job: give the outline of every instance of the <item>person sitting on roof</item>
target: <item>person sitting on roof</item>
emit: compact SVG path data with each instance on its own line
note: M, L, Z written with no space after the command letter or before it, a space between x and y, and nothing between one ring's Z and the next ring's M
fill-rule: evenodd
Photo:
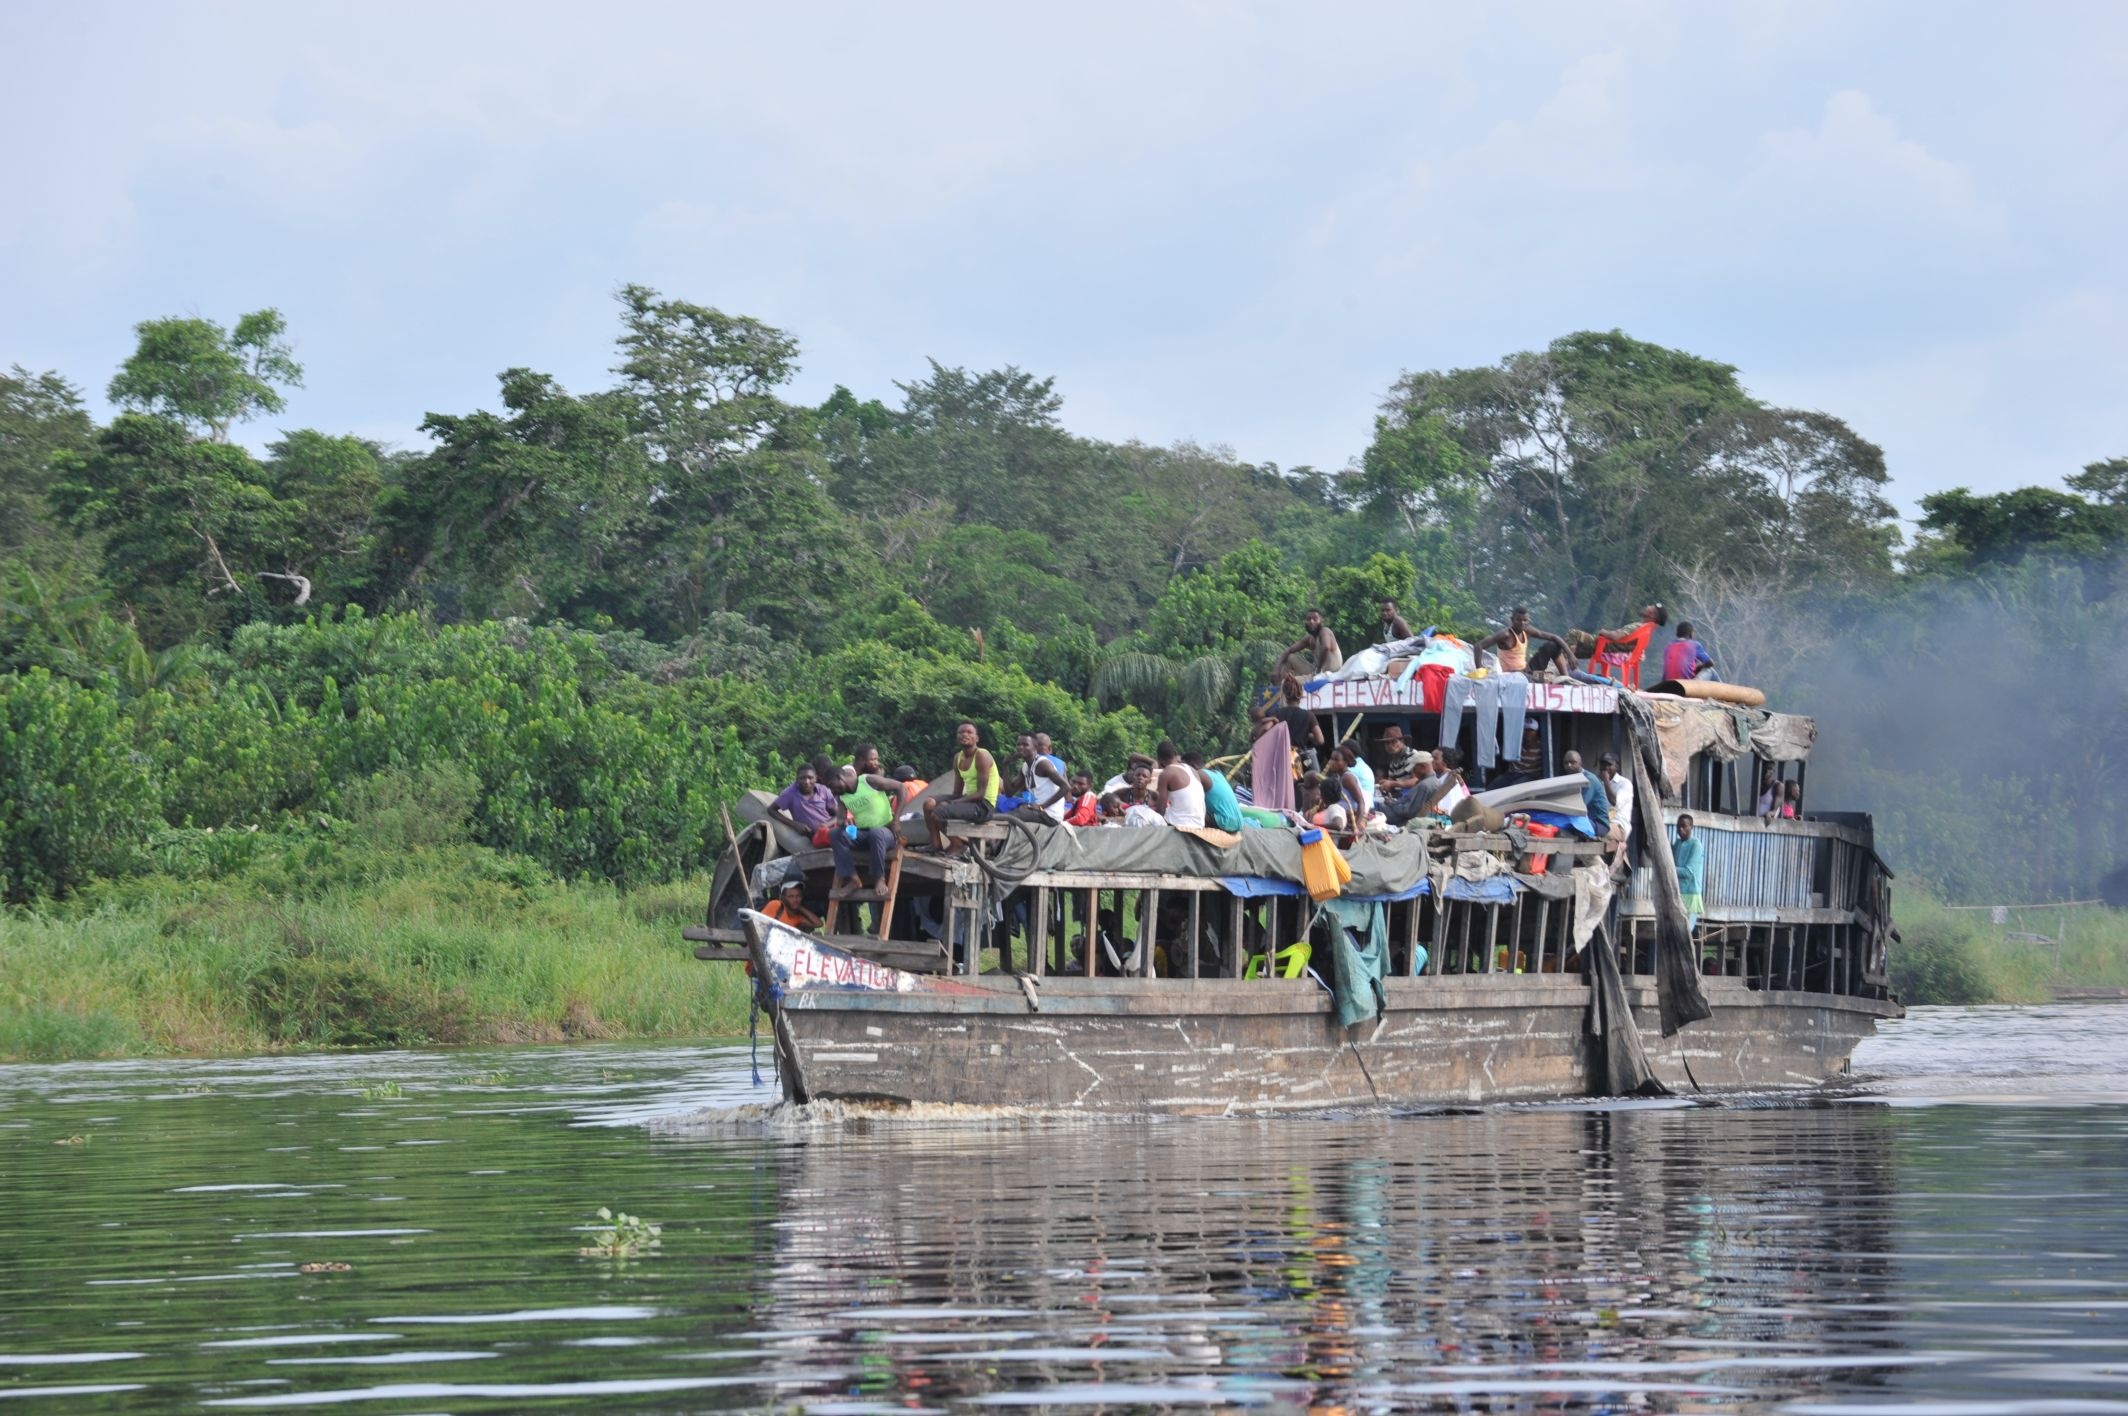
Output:
M1296 811L1305 823L1336 833L1342 833L1349 829L1350 813L1345 805L1342 775L1334 766L1319 772L1308 772L1296 783L1295 794Z
M1127 757L1127 764L1125 769L1109 779L1099 788L1103 795L1132 788L1141 769L1149 773L1155 764L1151 756L1137 752L1130 752Z
M1477 642L1473 647L1479 653L1489 650L1497 651L1500 673L1528 674L1531 665L1529 643L1533 637L1555 647L1555 652L1566 649L1566 641L1558 635L1532 626L1527 607L1518 605L1512 609L1507 627Z
M1333 757L1345 775L1352 780L1358 799L1369 813L1374 809L1377 796L1377 780L1373 768L1365 762L1357 746L1350 742L1343 742L1334 750Z
M944 798L926 798L922 807L933 850L946 849L944 822L986 823L993 816L999 791L998 767L992 755L980 745L980 732L973 723L963 722L956 727L956 753L952 766L955 778L953 791Z
M1181 761L1181 750L1171 741L1163 740L1156 750L1157 772L1154 782L1154 806L1169 826L1201 828L1206 825L1206 792L1195 771Z
M884 882L888 857L897 839L892 828L900 784L883 775L860 774L850 767L839 768L835 789L843 818L830 837L835 863L834 889L877 888ZM861 876L856 864L858 850L867 851L872 871L868 877Z
M1642 606L1639 620L1621 628L1597 631L1597 636L1615 641L1628 639L1648 625L1657 628L1668 625L1668 612L1666 606L1658 602Z
M1134 800L1127 791L1111 792L1100 799L1104 824L1138 828L1163 827L1167 824L1160 812L1147 802Z
M1392 723L1383 730L1380 740L1382 765L1377 777L1377 791L1385 801L1394 800L1398 795L1416 785L1419 777L1425 774L1429 759L1408 744L1401 726Z
M1436 748L1428 760L1426 769L1413 785L1385 809L1388 823L1403 826L1421 818L1447 815L1443 802L1465 790L1460 770L1461 755L1453 748Z
M1306 665L1312 677L1335 672L1343 666L1344 659L1335 634L1326 626L1321 609L1312 607L1304 613L1303 623L1305 634L1283 651L1273 679Z
M777 899L768 903L761 912L765 916L804 933L817 933L822 927L822 920L804 904L804 887L802 882L794 880L783 885Z
M1231 784L1224 775L1207 767L1204 756L1200 751L1193 750L1183 755L1183 762L1195 772L1205 789L1206 819L1210 826L1229 832L1237 832L1244 827L1238 799Z
M1566 774L1580 774L1583 778L1582 798L1584 805L1584 814L1590 822L1593 829L1590 839L1607 840L1611 832L1612 800L1607 784L1595 773L1584 768L1581 753L1570 749L1563 758L1563 769Z
M1378 642L1385 644L1395 643L1416 637L1414 632L1398 611L1396 603L1393 599L1382 599L1379 606L1379 620L1380 628Z
M1059 819L1062 812L1050 810L1068 794L1069 784L1060 759L1042 752L1040 745L1045 735L1022 733L1017 736L1013 766L1017 779L1012 790L1013 806L1031 808L1049 819Z
M1078 827L1097 825L1100 820L1100 801L1094 790L1090 774L1082 771L1072 774L1069 793L1058 804L1064 808L1058 819L1067 825Z
M800 768L793 782L774 798L767 809L769 815L796 830L809 841L818 846L827 845L826 829L841 816L839 801L834 792L821 781L817 767L809 763Z
M1530 673L1533 679L1549 676L1567 681L1595 686L1622 687L1618 679L1586 671L1577 664L1574 644L1583 640L1582 653L1593 652L1594 638L1579 630L1570 632L1566 639L1556 643L1541 643L1530 655Z
M1657 602L1642 607L1640 620L1628 626L1596 631L1573 629L1566 636L1566 653L1585 661L1588 670L1598 675L1613 675L1622 665L1626 655L1615 646L1644 631L1650 639L1655 629L1668 624L1668 608ZM1538 654L1535 661L1540 667L1555 654L1548 644ZM1608 640L1611 646L1600 661L1595 657L1598 640Z
M1688 621L1680 621L1676 629L1674 639L1664 650L1662 676L1664 680L1683 682L1700 677L1714 662L1705 647L1694 635L1694 625Z

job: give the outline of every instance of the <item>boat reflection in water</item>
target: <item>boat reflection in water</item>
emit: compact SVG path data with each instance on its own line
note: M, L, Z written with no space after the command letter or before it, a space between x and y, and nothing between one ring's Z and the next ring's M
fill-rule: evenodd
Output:
M1931 1359L1907 1352L1886 1301L1894 1270L1887 1232L1896 1180L1888 1112L1843 1108L1713 1113L1694 1108L1511 1112L1449 1117L1080 1126L1045 1130L898 1128L796 1143L780 1151L782 1201L758 1325L780 1368L847 1371L842 1398L933 1405L944 1399L1137 1405L1261 1402L1323 1406L1483 1402L1488 1409L1589 1404L1730 1405L1875 1386L1890 1372Z

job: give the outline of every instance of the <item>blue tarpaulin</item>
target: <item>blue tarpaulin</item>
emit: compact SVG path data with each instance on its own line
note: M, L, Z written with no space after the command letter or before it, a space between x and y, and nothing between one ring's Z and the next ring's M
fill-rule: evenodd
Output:
M1510 876L1500 875L1480 882L1451 877L1444 892L1446 899L1500 903L1511 901L1519 886ZM1254 876L1220 876L1221 888L1240 899L1301 896L1306 892L1298 883L1275 878ZM1359 894L1347 891L1341 898L1367 903L1389 903L1413 900L1431 892L1428 882L1423 880L1400 892L1377 894Z
M1297 882L1272 877L1250 876L1219 876L1222 888L1235 897L1245 899L1276 896L1281 897L1297 896L1305 893L1303 887Z

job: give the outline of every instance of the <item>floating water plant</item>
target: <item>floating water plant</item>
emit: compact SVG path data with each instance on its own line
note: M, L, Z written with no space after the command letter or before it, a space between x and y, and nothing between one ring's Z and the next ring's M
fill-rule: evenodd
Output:
M85 1146L88 1142L88 1138L83 1135L77 1134L53 1141L53 1145L64 1146Z
M397 1081L386 1080L381 1082L365 1083L359 1089L359 1095L365 1099L373 1100L398 1098L403 1095L403 1089Z
M353 1265L337 1261L323 1261L321 1262L306 1262L298 1266L298 1273L308 1274L348 1272Z
M499 1069L470 1075L463 1079L465 1084L480 1087L499 1087L507 1084L511 1074L508 1070Z
M613 1258L624 1258L638 1256L660 1247L661 1227L625 1213L616 1213L602 1206L595 1214L601 1225L590 1230L593 1243L578 1250L581 1255Z

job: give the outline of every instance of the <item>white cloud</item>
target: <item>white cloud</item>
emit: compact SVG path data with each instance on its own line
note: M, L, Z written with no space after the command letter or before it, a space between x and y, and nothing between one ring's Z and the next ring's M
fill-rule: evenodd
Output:
M2002 206L1981 196L1970 173L1902 132L1862 91L1847 89L1827 98L1817 127L1767 132L1758 145L1757 161L1719 217L1756 251L1792 267L1820 265L1878 270L1890 264L1908 269L1918 259L1966 264L2000 254L2010 227Z

